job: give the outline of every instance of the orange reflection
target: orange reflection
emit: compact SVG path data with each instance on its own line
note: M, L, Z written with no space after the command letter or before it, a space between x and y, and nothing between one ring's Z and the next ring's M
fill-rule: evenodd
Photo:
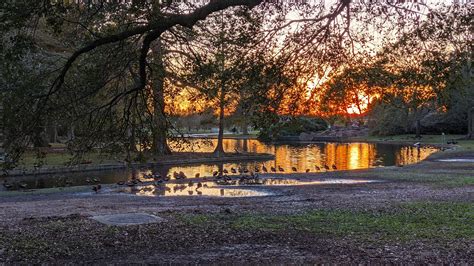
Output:
M162 184L158 186L152 185L141 186L130 188L123 188L121 192L131 193L136 195L143 196L208 196L231 197L239 197L262 196L266 196L270 194L266 192L245 189L231 188L226 188L220 187L216 185L212 182L205 182L204 187L200 187L198 188L196 184Z
M298 173L302 173L307 171L311 172L334 171L333 165L339 170L343 170L362 169L381 166L387 166L403 164L410 164L418 162L436 151L434 148L419 148L408 146L385 145L370 143L325 143L281 145L266 144L254 139L246 140L224 139L224 149L228 152L233 152L266 153L275 155L275 160L271 160L263 162L225 163L220 167L230 172L230 169L246 168L250 171L254 171L255 167L261 168L264 164L270 172L270 167L274 167L278 169L279 165L286 173L293 172L292 168L295 167ZM189 177L194 177L195 173L200 173L200 176L209 176L215 171L219 171L218 165L200 165L198 166L179 166L170 168L169 173L182 171ZM195 151L202 152L212 152L217 142L215 139L210 140L211 145L205 145L203 140L194 139L190 141L194 144ZM330 170L323 169L326 164Z
M236 182L230 185L219 185L215 182L196 182L190 181L187 183L170 183L152 184L140 186L123 188L117 192L130 193L141 196L208 196L231 197L267 196L271 193L261 190L249 189L250 187L259 186L287 186L310 185L348 184L357 184L375 182L371 180L332 179L304 181L293 179L270 179L263 179L256 185L248 185L235 180ZM248 189L235 188L235 186L244 186Z

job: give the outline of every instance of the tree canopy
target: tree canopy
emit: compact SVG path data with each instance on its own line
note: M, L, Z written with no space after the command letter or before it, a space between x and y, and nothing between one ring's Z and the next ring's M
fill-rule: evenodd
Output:
M46 129L61 127L68 131L70 148L77 154L96 147L135 151L137 146L161 154L170 152L166 142L173 124L169 119L178 95L185 95L196 112L203 111L217 103L221 110L248 116L255 126L263 128L282 114L297 115L319 115L344 113L350 105L362 112L361 101L371 102L400 103L420 120L423 107L446 108L447 112L463 113L472 103L466 99L461 110L454 102L456 97L468 99L472 91L472 46L469 33L472 29L472 14L466 6L427 5L422 2L360 2L345 0L328 3L324 1L289 4L284 1L244 0L215 0L207 2L159 1L136 0L126 1L39 1L16 0L0 3L1 60L0 77L3 145L15 160L28 145L44 146ZM197 102L207 105L197 109Z

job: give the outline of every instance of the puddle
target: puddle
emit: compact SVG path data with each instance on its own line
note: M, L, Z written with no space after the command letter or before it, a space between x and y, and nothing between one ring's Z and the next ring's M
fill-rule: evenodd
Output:
M190 181L187 183L158 183L128 187L122 187L115 191L121 193L132 194L140 196L164 196L168 197L173 196L200 196L223 197L249 197L268 196L274 194L262 188L273 186L289 186L312 185L345 184L356 184L377 182L373 180L334 179L316 180L306 180L275 178L252 178L230 179L226 180L208 181L198 182ZM257 185L258 189L253 188Z
M244 197L267 196L272 194L268 192L249 189L245 189L222 187L213 182L199 182L195 185L185 184L170 184L150 185L131 187L123 188L118 191L120 193L129 193L141 196L164 196L168 197L173 196L201 196L224 197ZM199 183L203 186L198 187Z
M460 158L458 159L440 159L437 161L446 162L470 162L474 163L474 158Z

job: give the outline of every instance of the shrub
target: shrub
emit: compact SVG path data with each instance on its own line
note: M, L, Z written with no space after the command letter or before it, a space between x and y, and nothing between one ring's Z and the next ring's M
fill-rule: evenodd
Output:
M313 132L322 131L327 129L327 124L324 120L320 118L300 117L292 117L288 119L280 118L279 122L271 124L267 127L261 129L259 135L259 139L264 141L275 140L283 136L297 136L304 132Z
M370 114L370 119L368 124L369 128L369 135L379 135L384 136L389 135L393 135L406 133L408 117L408 113L401 109L390 105L382 104L377 104L373 109Z

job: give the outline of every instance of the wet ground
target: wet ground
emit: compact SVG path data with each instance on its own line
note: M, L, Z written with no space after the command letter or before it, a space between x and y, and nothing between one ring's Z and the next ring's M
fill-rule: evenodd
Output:
M130 194L140 196L162 197L177 196L229 197L260 197L274 195L276 192L271 188L274 186L293 186L316 185L359 184L373 182L378 182L373 180L338 179L332 178L320 179L273 177L267 175L262 176L230 176L213 178L197 179L165 181L144 182L131 186L126 184L119 186L109 186L97 193L106 193L111 195L117 193Z
M398 213L403 204L426 202L430 204L448 204L448 210L457 204L472 206L474 199L474 188L471 182L474 164L468 162L454 163L436 161L451 158L449 154L411 166L378 168L368 170L294 174L269 174L260 176L262 184L228 184L218 184L211 178L203 179L185 180L180 184L171 182L159 185L151 184L141 184L133 188L118 185L106 186L98 193L93 192L90 185L81 190L46 192L11 192L0 197L0 262L43 262L66 263L70 262L101 263L221 263L246 264L251 263L290 264L331 262L338 263L469 263L473 261L473 237L470 230L451 238L444 238L447 232L426 236L415 236L406 240L381 235L368 226L351 233L343 228L349 224L329 222L337 218L333 213L369 213L375 217L382 215ZM324 231L305 230L306 226L264 227L257 223L261 217L290 217L315 212L330 213L332 219L320 226L330 228ZM118 227L104 225L90 218L93 216L125 213L143 213L157 216L164 220L153 224ZM220 197L221 189L229 190L262 191L267 195L237 197ZM211 189L216 189L217 196L189 196L189 191L196 191L199 182ZM186 196L159 196L179 185ZM235 221L247 221L236 225ZM473 223L466 219L465 224Z

